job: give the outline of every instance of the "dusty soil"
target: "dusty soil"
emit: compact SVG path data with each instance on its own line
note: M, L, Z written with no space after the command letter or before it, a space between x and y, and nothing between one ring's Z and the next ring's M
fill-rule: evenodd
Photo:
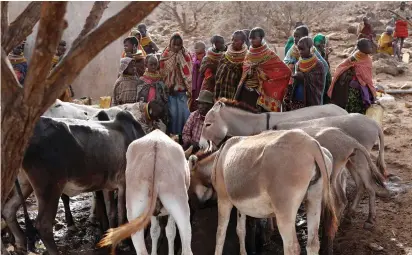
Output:
M362 229L368 213L367 196L363 199L351 224L341 224L334 243L334 252L338 255L350 255L357 254L361 255L380 254L394 255L401 254L412 255L412 130L412 108L406 104L412 104L412 94L407 95L395 95L395 103L386 106L383 127L385 134L385 158L389 172L400 177L400 181L388 183L389 188L398 193L391 199L377 199L377 223L375 228L371 230ZM60 201L55 228L55 239L63 254L108 254L107 250L94 250L94 244L100 234L96 225L89 222L88 218L91 200L90 194L85 194L71 199L71 207L78 231L69 233L64 222L64 209ZM343 8L334 16L339 18L335 23L321 24L313 28L314 31L330 35L333 31L340 40L330 40L331 45L334 50L330 59L332 71L344 59L337 56L346 49L355 44L356 37L347 33L346 29L362 12L353 3L350 8ZM198 211L194 216L192 245L194 255L206 255L213 254L215 241L217 215L216 208L209 208ZM408 83L412 85L412 64L408 64L408 71L404 74L396 77L385 74L374 74L374 82L386 88L399 88ZM238 254L238 243L235 230L235 223L234 218L230 223L224 255ZM166 46L168 39L167 31L173 32L177 25L172 22L162 23L163 28L156 27L156 23L152 22L153 26L150 30L154 32L162 30L162 34L155 34L154 38L161 38L160 46ZM262 254L282 254L282 243L279 235L276 231ZM31 217L35 218L37 208L34 196L28 199L29 210ZM299 220L298 232L301 244L304 245L305 235L305 225ZM209 41L200 31L196 31L186 42L193 43L194 38ZM368 9L380 14L376 6L368 2ZM14 249L8 242L7 235L3 235L4 242L10 251ZM274 46L283 47L285 39L281 38ZM378 16L384 25L387 15L382 13L383 17ZM117 254L134 254L134 252L125 250ZM18 211L20 222L23 228L22 212ZM349 186L349 194L353 190L353 186ZM153 20L156 15L151 15ZM204 23L210 20L210 16Z

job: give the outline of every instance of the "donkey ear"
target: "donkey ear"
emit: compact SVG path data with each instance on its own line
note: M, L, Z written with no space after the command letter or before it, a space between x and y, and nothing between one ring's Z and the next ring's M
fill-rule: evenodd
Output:
M222 102L221 101L217 101L213 107L212 109L217 112L223 107L226 105Z
M191 155L188 160L189 167L190 171L194 171L194 168L197 163L198 159L197 156L193 155Z
M189 159L189 157L191 154L193 150L193 146L191 145L185 152L185 158L188 159Z

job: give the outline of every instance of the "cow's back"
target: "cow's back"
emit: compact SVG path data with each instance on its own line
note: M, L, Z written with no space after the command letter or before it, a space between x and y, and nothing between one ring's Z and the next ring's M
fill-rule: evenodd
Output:
M142 178L148 180L152 178L154 173L156 182L164 182L165 185L172 184L189 185L189 170L182 147L165 134L159 130L155 130L141 138L131 143L127 151L126 159L127 157L126 182Z

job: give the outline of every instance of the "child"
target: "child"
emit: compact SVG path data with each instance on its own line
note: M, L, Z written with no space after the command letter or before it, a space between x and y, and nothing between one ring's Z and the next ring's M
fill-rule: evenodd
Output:
M147 55L145 51L144 50L144 49L141 44L141 37L142 39L141 33L137 30L133 30L131 31L129 36L135 36L138 41L138 52L139 50L141 51L143 56L146 57Z
M181 136L184 125L190 113L188 107L188 100L191 96L192 88L191 71L192 73L192 64L190 55L183 45L183 37L178 33L174 33L170 39L169 45L162 53L160 61L160 71L163 80L167 87L169 92L168 101L168 105L170 117L169 122L169 134Z
M134 59L129 57L125 57L120 60L119 77L116 81L114 85L114 90L112 100L112 106L120 105L125 104L131 103L135 103L139 101L138 94L138 89L139 85L138 82L138 78L136 74L136 68Z
M164 83L161 78L161 76L158 70L158 60L156 56L151 54L146 57L146 70L144 74L138 79L140 80L139 85L141 88L138 97L140 101L149 102L156 100L162 102L166 106L165 110L167 110L167 97L166 88ZM163 122L167 125L167 118L163 118ZM167 117L167 114L164 116Z
M160 50L159 49L156 44L155 44L147 33L147 29L145 24L139 24L138 27L138 29L141 35L141 42L142 46L147 54L153 54Z
M322 105L322 100L324 88L325 71L323 66L319 59L313 54L313 42L311 38L307 37L304 37L299 40L298 45L299 52L300 56L299 60L296 66L296 72L293 77L294 77L292 104L299 107L291 107L293 110L301 107L305 107L318 105Z
M351 56L341 63L337 68L330 87L328 93L332 103L336 104L351 113L358 113L365 114L367 109L371 104L376 96L376 90L373 85L372 60L369 55L372 53L372 42L367 39L360 39L357 43L357 51Z
M225 42L223 37L219 35L214 35L210 40L212 47L208 49L205 57L203 58L200 69L200 72L204 78L202 83L201 90L207 90L211 92L215 92L215 77L216 73L219 63L223 56L226 49Z
M183 147L187 149L190 145L194 145L194 152L199 149L199 142L202 130L204 120L207 113L212 107L214 102L213 99L213 93L204 89L203 91L200 91L199 96L196 100L198 104L198 110L191 113L184 127L183 132Z
M203 80L203 76L201 72L200 74L200 68L204 55L205 57L206 51L206 45L202 42L196 42L194 48L195 52L192 55L193 68L192 71L192 98L197 98L201 89L201 87ZM191 112L197 110L197 101L194 101L190 100L191 102L189 103Z

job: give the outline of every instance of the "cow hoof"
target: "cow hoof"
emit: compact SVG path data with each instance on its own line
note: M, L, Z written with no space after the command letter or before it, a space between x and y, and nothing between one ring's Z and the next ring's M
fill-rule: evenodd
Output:
M366 221L364 224L363 228L367 230L370 230L374 228L375 227L374 223Z

